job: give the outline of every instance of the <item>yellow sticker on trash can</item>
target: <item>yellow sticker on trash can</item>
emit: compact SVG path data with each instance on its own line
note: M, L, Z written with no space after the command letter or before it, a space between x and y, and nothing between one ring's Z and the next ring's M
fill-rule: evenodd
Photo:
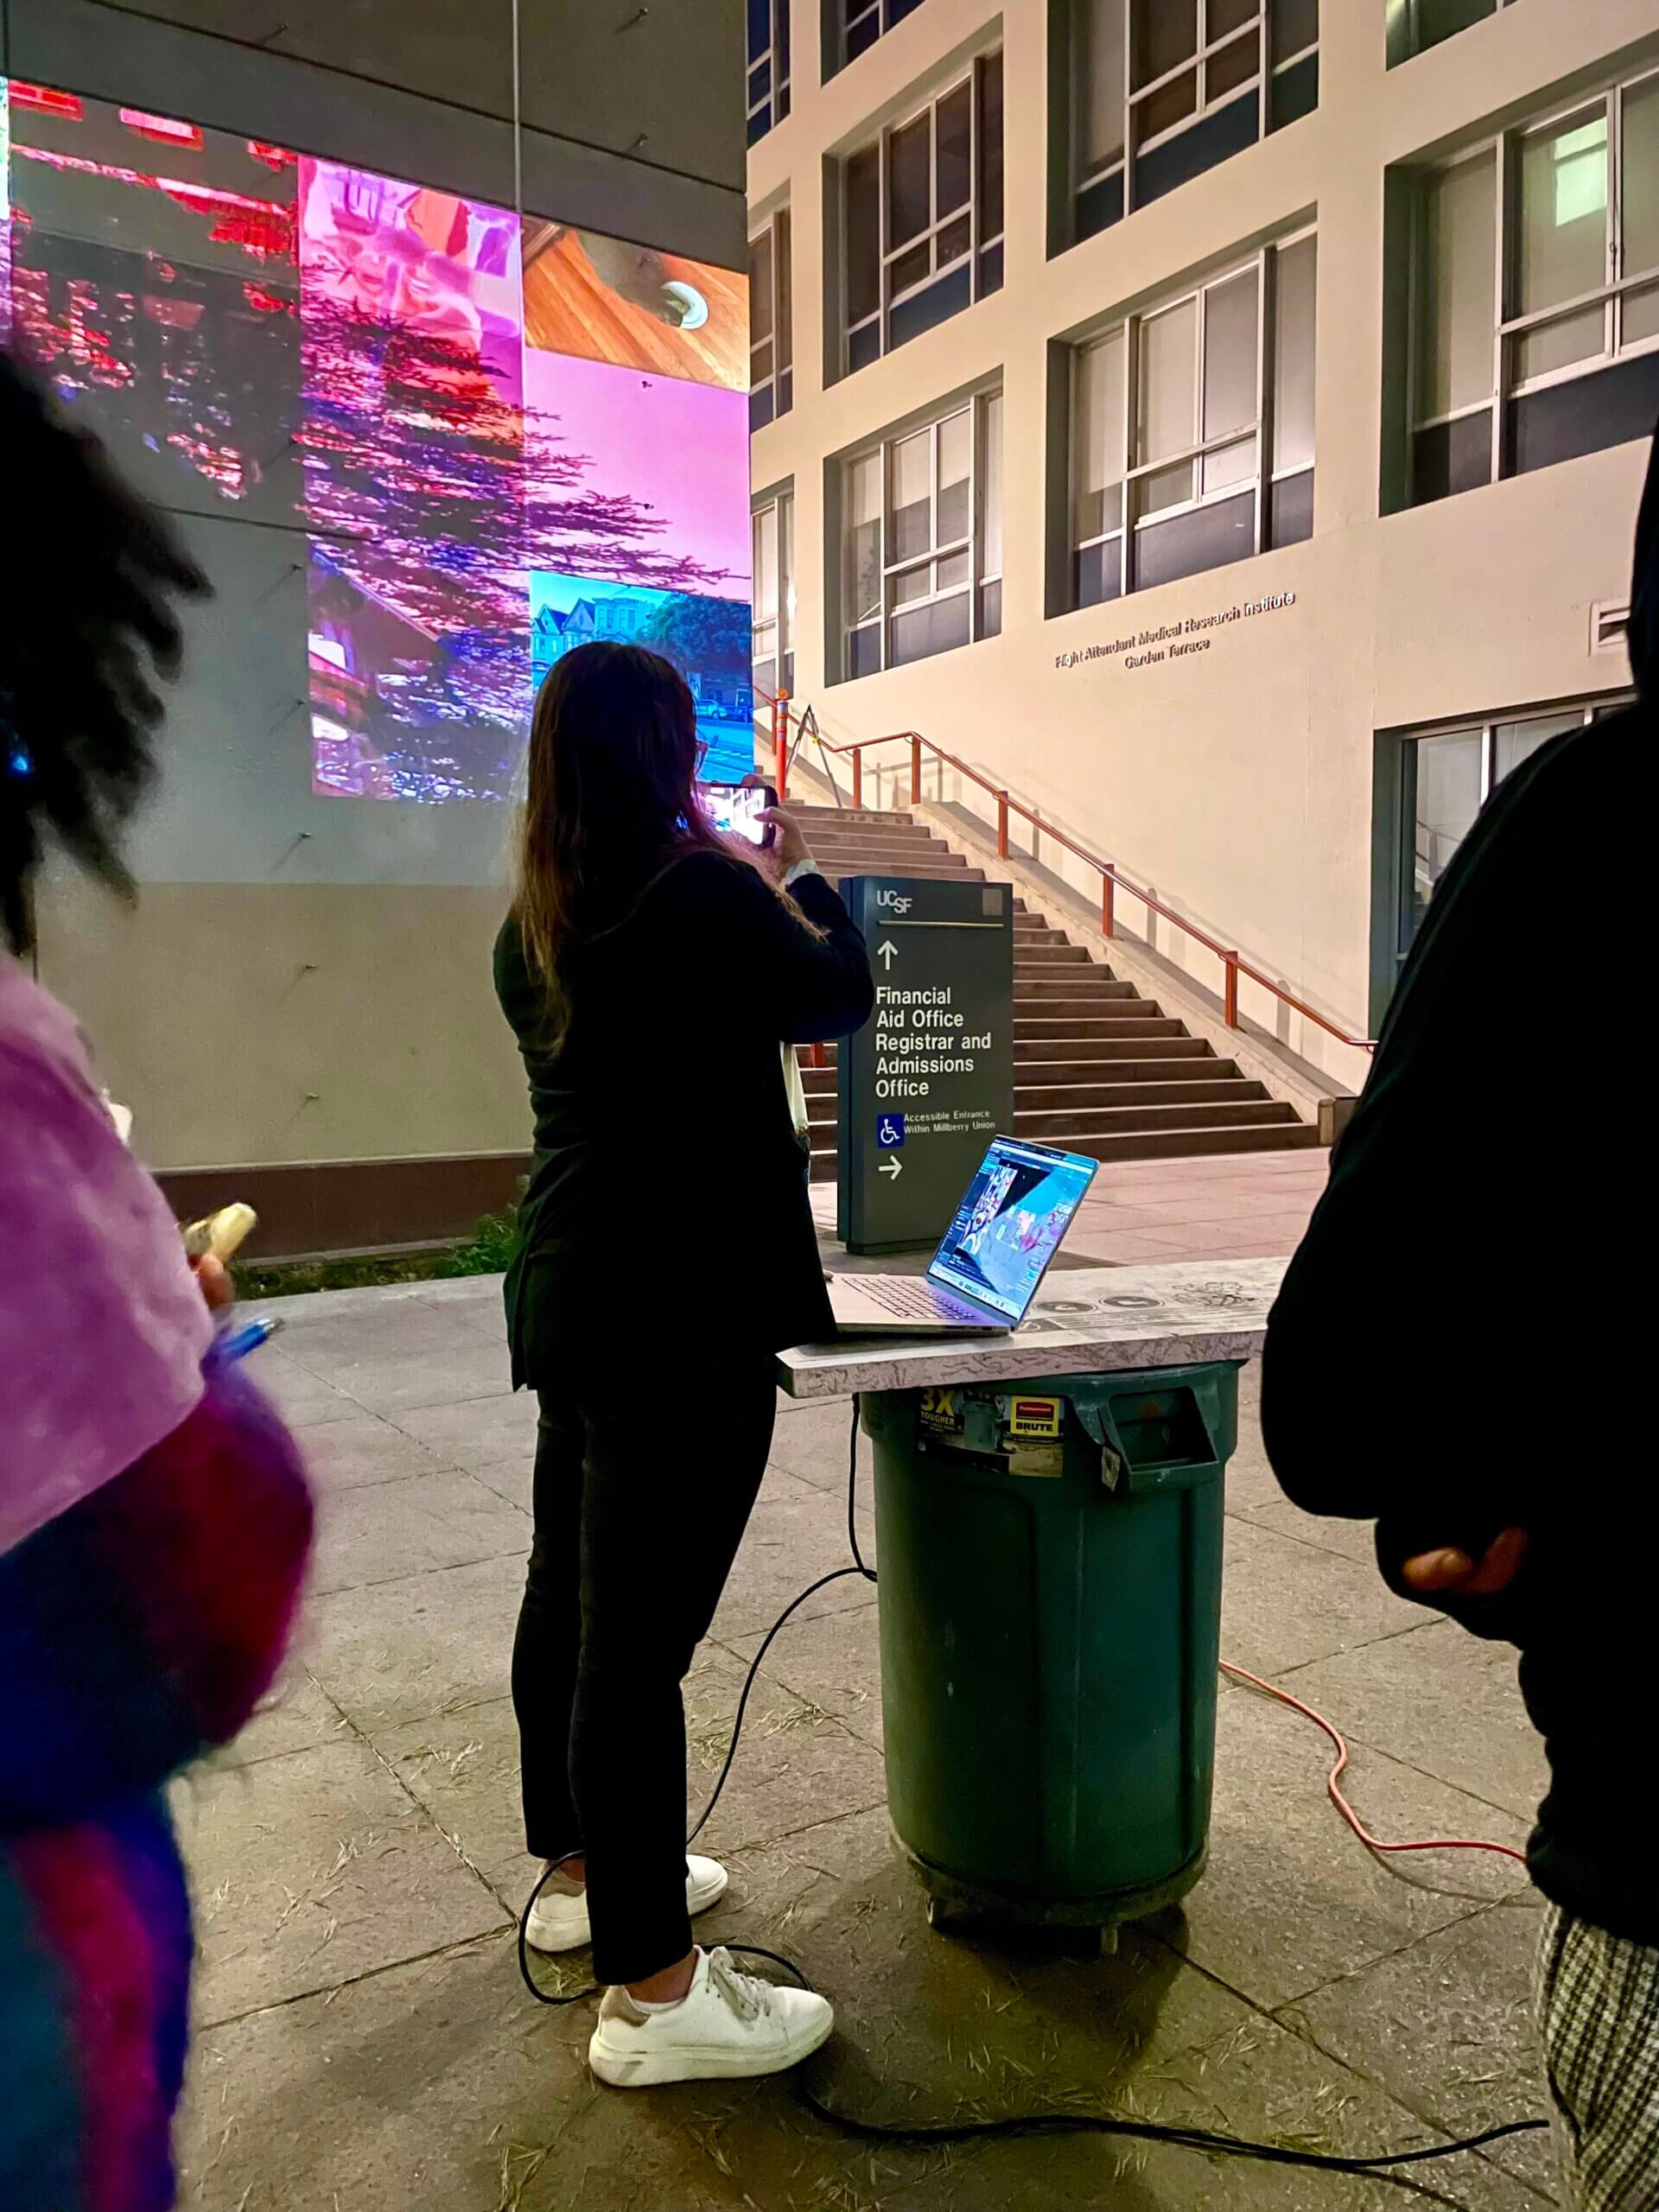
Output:
M1031 1438L1058 1438L1061 1432L1062 1401L1054 1398L1017 1396L1010 1399L1008 1412L1008 1428L1013 1436Z
M919 1410L922 1427L935 1435L960 1435L965 1427L960 1393L953 1389L930 1388L923 1389Z

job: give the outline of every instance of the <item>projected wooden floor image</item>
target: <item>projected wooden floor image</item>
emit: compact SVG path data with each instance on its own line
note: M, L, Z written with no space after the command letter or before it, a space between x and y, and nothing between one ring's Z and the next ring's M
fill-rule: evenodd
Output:
M526 341L531 347L746 391L748 384L748 283L745 275L550 223L525 226L524 289Z

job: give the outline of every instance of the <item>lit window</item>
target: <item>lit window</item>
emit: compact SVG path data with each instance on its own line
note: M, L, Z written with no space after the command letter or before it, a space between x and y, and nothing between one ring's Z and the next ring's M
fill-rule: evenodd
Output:
M982 58L964 74L847 159L842 168L845 360L849 372L863 366L999 289L1002 281L1002 68L1000 51Z
M1659 404L1659 74L1649 74L1538 124L1521 128L1424 177L1417 198L1414 240L1415 353L1411 381L1411 499L1419 504L1649 435Z
M792 694L794 672L793 493L788 488L756 505L753 516L753 683L755 693L769 698Z
M1094 234L1316 107L1318 99L1319 0L1071 0L1071 66L1065 78L1071 112L1055 120L1070 132L1070 206L1058 228L1064 245Z
M847 461L842 480L843 677L851 678L904 664L999 633L1001 626L1002 527L1001 394L993 391Z
M1085 607L1308 537L1313 531L1314 353L1317 241L1307 232L1130 317L1073 353L1071 423L1069 606Z
M750 239L750 329L751 348L750 427L753 433L790 410L792 404L792 317L790 218L787 208L779 211L764 230Z
M790 0L747 0L747 142L751 146L790 113Z

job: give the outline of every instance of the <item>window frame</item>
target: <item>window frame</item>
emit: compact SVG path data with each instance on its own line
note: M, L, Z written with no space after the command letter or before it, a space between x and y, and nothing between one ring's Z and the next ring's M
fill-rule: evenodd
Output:
M1118 154L1084 171L1077 153L1084 141L1084 121L1087 73L1078 66L1082 13L1089 0L1071 0L1069 24L1070 141L1068 194L1073 242L1088 234L1077 221L1077 203L1083 195L1118 175L1122 181L1121 220L1143 204L1135 188L1137 160L1173 143L1240 99L1253 83L1257 96L1256 143L1273 131L1274 82L1320 51L1319 36L1275 62L1273 58L1273 18L1276 0L1257 0L1254 19L1211 40L1208 35L1211 0L1196 0L1201 14L1194 54L1139 88L1134 85L1136 9L1150 0L1122 0L1123 111ZM1192 112L1144 140L1136 137L1136 110L1191 70L1197 75L1196 100ZM1215 59L1255 37L1257 47L1255 70L1210 102L1205 96L1210 67Z
M754 340L751 321L749 416L751 435L791 411L792 405L792 272L790 258L792 245L790 210L787 201L774 211L749 237L750 280L753 287L754 250L765 240L770 246L770 339ZM763 378L755 375L755 355L761 346L771 344L772 366ZM766 413L757 415L756 395L764 392L770 394L770 404Z
M1409 504L1417 505L1415 448L1422 435L1488 412L1491 419L1488 486L1513 475L1511 410L1515 403L1535 393L1580 380L1659 350L1659 332L1628 343L1623 338L1625 302L1647 291L1659 296L1659 262L1632 274L1625 266L1624 175L1625 103L1633 90L1659 82L1659 63L1594 91L1563 100L1499 133L1491 134L1419 172L1412 213L1408 418ZM1493 168L1492 376L1487 397L1432 416L1420 415L1425 335L1430 308L1426 213L1433 185L1461 167L1491 157ZM1513 315L1522 235L1522 148L1579 117L1588 120L1598 110L1608 127L1603 282L1599 287L1546 307ZM1605 310L1602 352L1528 378L1512 372L1522 340L1599 306Z
M1421 29L1421 0L1390 0L1386 34L1389 46L1388 66L1391 68L1421 54L1431 52L1478 26L1471 22L1424 45ZM1515 4L1515 0L1495 0L1486 16L1476 19L1482 22Z
M970 278L970 308L1002 286L1001 254L1006 239L1006 181L1002 226L993 234L983 234L985 65L1003 60L1004 48L995 45L976 55L840 158L842 249L839 309L841 376L849 375L895 351L891 328L893 310L922 296L954 270L965 265ZM877 306L854 322L850 319L849 298L852 256L845 178L850 162L876 149ZM898 135L925 116L929 120L929 219L924 229L894 247L888 245L893 146ZM941 214L938 207L938 111L942 105L965 86L968 92L969 127L968 197L966 203ZM895 291L891 282L893 267L925 245L929 252L928 273ZM964 219L969 224L966 249L942 263L938 251L941 234ZM854 338L874 326L880 343L871 362L853 363ZM986 283L988 260L994 252L998 256L994 283Z
M969 615L967 646L1001 633L1001 562L992 574L986 562L985 493L992 474L988 462L990 406L1003 397L1000 381L974 391L924 420L860 445L838 458L840 600L836 611L840 645L834 657L837 682L853 682L913 663L894 659L892 650L892 627L895 616L965 599ZM879 457L880 486L880 605L874 617L851 623L845 601L850 481L854 469ZM894 459L898 448L923 435L929 438L929 543L925 550L899 555L893 543ZM946 424L966 417L968 431L968 525L966 533L941 543L938 535L940 434ZM855 672L853 664L853 639L873 630L879 636L880 655L875 667ZM897 582L926 569L931 588L902 601L894 595ZM937 574L940 563L964 557L968 569L963 582L941 587ZM996 619L988 620L987 589L997 587Z
M771 515L775 537L776 611L768 618L760 619L758 599L752 605L751 679L754 686L754 671L766 659L772 661L777 672L772 690L777 697L792 696L795 655L794 556L794 488L792 480L753 502L751 510L752 574L758 578L760 566L754 555L766 518ZM771 651L763 654L760 642L763 629L772 632Z
M1318 222L1310 222L1147 303L1070 347L1066 489L1067 587L1064 612L1104 601L1082 601L1077 588L1079 561L1084 553L1119 542L1119 599L1131 596L1137 587L1135 537L1139 532L1255 491L1253 557L1270 550L1273 492L1277 484L1317 472L1317 424L1313 460L1280 468L1274 449L1275 329L1278 255L1313 238L1316 244L1316 285ZM1121 501L1117 524L1084 537L1075 535L1079 386L1086 356L1116 339L1123 345ZM1158 458L1136 461L1142 333L1146 325L1196 303L1198 310L1193 353L1193 442ZM1209 295L1253 269L1256 277L1255 413L1248 423L1203 436ZM1137 513L1132 486L1182 464L1192 467L1194 491L1190 497L1147 513ZM1204 460L1254 439L1256 448L1254 480L1242 479L1209 492L1203 487Z
M746 44L746 143L750 149L791 113L791 41L790 10L793 0L762 0L769 13L770 41L764 52L755 52ZM757 93L755 85L758 73L766 71L764 92Z
M922 3L922 0L836 0L833 38L828 48L836 57L833 68L826 73L826 76L839 73L875 46ZM875 28L872 35L855 47L854 41L855 29L874 20Z
M1498 731L1521 722L1576 715L1581 728L1635 702L1636 690L1628 685L1599 694L1570 697L1553 705L1529 704L1492 712L1483 717L1458 716L1410 728L1397 734L1398 762L1392 808L1393 861L1388 943L1390 971L1396 978L1415 940L1418 775L1419 746L1449 737L1478 737L1481 749L1480 791L1474 819L1477 823L1503 779L1497 769Z

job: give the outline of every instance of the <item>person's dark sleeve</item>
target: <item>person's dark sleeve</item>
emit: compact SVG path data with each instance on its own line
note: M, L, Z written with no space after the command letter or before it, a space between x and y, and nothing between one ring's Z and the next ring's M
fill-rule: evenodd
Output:
M1573 851L1573 779L1520 771L1513 795L1500 793L1448 871L1401 987L1361 1103L1333 1157L1332 1176L1270 1317L1263 1358L1262 1420L1266 1452L1287 1496L1313 1514L1378 1519L1395 1586L1399 1560L1427 1547L1485 1545L1504 1525L1524 1525L1545 1446L1533 1388L1536 1351L1525 1319L1529 1287L1541 1261L1531 1194L1560 1136L1550 1087L1523 1060L1539 1008L1570 1003L1577 990L1560 937L1540 925L1540 884L1548 880L1558 836Z
M874 1007L874 988L867 945L838 894L824 878L813 873L798 878L789 899L780 898L754 869L740 861L715 861L700 871L701 918L722 973L742 978L745 1004L755 1007L782 1044L805 1044L845 1037L862 1027Z

